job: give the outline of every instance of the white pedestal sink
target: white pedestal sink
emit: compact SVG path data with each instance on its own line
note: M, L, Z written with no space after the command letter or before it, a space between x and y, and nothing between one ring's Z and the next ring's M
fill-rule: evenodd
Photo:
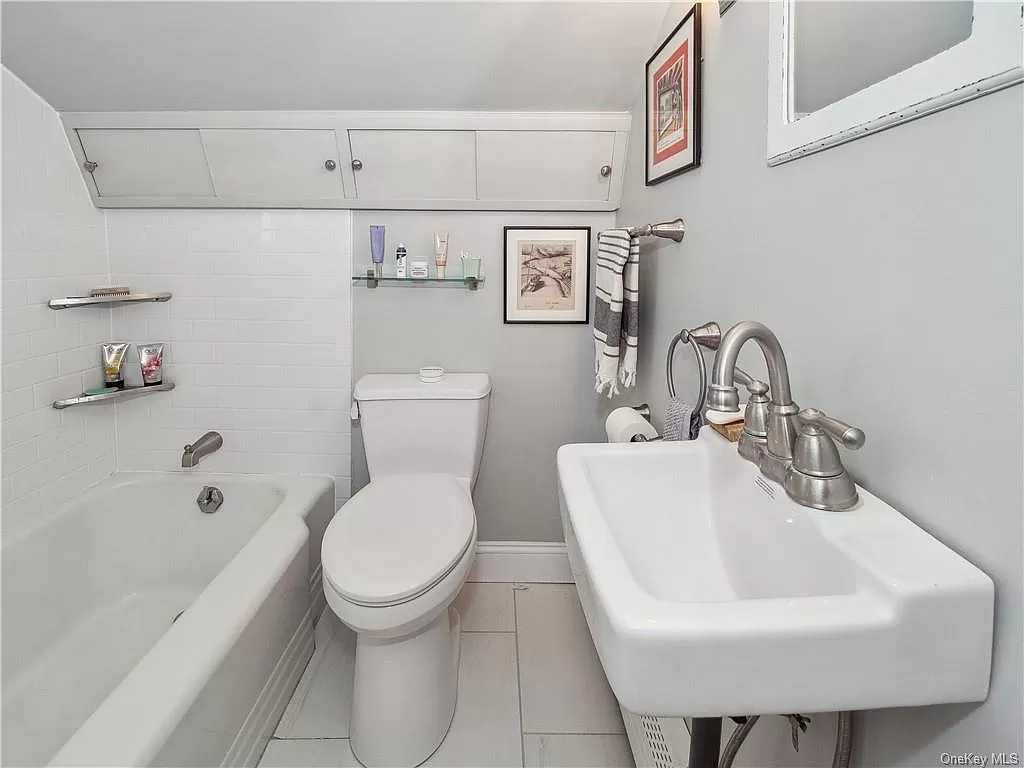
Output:
M660 716L718 716L746 714L837 711L983 700L987 696L991 664L994 589L992 579L863 488L857 506L843 513L799 507L715 432L705 428L696 441L675 443L565 445L557 453L560 505L571 565L593 639L613 691L627 711Z

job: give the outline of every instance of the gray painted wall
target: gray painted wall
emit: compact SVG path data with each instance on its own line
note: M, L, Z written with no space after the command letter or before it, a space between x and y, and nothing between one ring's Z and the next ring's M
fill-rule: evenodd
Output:
M721 19L706 5L702 168L652 187L643 187L643 112L637 106L620 222L640 222L683 215L689 227L683 244L666 243L642 261L640 392L662 414L667 394L661 379L662 351L678 327L716 318L724 328L742 319L760 319L776 331L787 353L797 403L816 406L865 429L869 440L862 451L844 455L859 482L985 570L998 586L993 686L987 703L873 712L862 717L855 761L862 766L937 766L941 752L1022 750L1021 630L1022 458L1022 88L1016 87L776 168L765 166L768 4L740 2ZM676 375L683 382L693 378L693 366L681 356ZM765 371L752 349L740 361L750 371ZM681 7L665 18L664 35L683 16Z
M475 292L452 286L388 286L371 290L360 285L354 286L354 378L366 373L415 371L423 365L438 364L451 371L486 371L492 376L493 388L483 460L474 495L480 540L562 541L557 505L555 451L565 442L603 440L603 405L593 390L593 342L589 325L503 325L503 226L531 225L592 227L592 256L596 256L596 233L613 224L613 214L574 213L386 212L354 213L354 274L362 273L370 262L368 226L383 223L387 229L387 266L393 270L394 248L404 241L411 257L422 256L433 262L432 232L450 230L449 273L461 274L457 253L465 249L482 258L483 285ZM361 431L353 429L353 492L367 482Z

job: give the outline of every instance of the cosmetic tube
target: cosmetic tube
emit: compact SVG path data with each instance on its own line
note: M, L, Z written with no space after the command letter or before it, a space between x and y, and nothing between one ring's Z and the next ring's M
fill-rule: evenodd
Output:
M104 384L123 390L125 385L123 374L123 366L129 345L128 343L108 343L102 345L102 361L104 372Z
M383 274L383 264L385 252L385 227L382 225L372 225L369 227L370 231L371 259L374 265L375 277L380 278Z
M438 278L445 278L446 274L446 265L449 242L449 233L445 231L434 232L435 258L436 274Z
M138 346L143 382L144 387L162 384L162 373L163 351L164 345L159 343L153 343Z
M396 277L401 278L405 278L407 275L407 250L404 244L400 243L396 250Z

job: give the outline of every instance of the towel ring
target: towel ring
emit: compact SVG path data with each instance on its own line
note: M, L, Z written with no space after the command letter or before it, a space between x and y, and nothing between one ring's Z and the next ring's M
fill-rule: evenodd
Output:
M706 362L693 332L687 329L683 329L673 337L668 348L666 360L666 379L670 397L676 397L676 392L674 380L673 365L675 350L680 341L688 343L692 350L697 361L699 380L699 388L698 401L694 409L697 414L702 412L706 401L707 387L707 375Z
M705 347L712 350L717 350L721 340L721 328L716 322L711 321L691 329L682 329L672 339L669 345L666 360L666 377L669 395L674 398L676 394L673 370L674 353L679 342L683 341L689 344L697 360L699 380L699 389L698 402L693 411L701 413L706 403L707 387L707 373L706 362L700 348ZM737 365L734 369L734 381L753 392L752 386L765 388L762 392L767 391L767 385L751 376Z

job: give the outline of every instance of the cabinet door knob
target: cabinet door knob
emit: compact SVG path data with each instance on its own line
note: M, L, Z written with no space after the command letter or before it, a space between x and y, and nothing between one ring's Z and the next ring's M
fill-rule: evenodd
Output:
M363 164L361 160L357 159L353 159L351 166L354 171L358 171L363 168Z
M85 170L91 173L95 171L98 167L98 163L91 161L86 161L82 164Z
M334 171L337 166L336 162L332 159L325 160L324 166L327 171Z
M612 167L609 165L603 165L600 169L600 175L605 178L609 177L612 171Z

